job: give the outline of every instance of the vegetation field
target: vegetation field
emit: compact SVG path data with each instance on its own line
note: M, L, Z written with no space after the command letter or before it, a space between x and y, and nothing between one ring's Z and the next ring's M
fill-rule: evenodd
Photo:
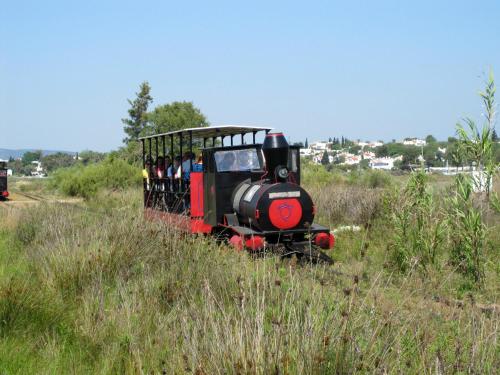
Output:
M335 266L300 264L295 259L281 260L273 256L253 258L206 237L185 236L158 223L142 219L141 193L134 181L127 190L103 185L85 200L72 203L42 202L28 207L0 206L0 374L306 374L388 373L393 374L494 374L500 367L500 253L500 216L493 209L481 207L481 201L462 201L452 178L416 175L395 177L382 173L329 173L311 166L304 171L304 183L316 202L319 221L336 229L336 248L328 254L336 260ZM480 211L481 227L467 227L459 218ZM463 255L474 257L463 245L471 243L479 251L477 269ZM53 186L32 186L37 192L53 191Z

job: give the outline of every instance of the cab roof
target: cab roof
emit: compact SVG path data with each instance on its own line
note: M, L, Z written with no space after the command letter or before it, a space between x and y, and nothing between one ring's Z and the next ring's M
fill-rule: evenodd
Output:
M219 125L221 126L198 127L179 130L165 133L157 134L149 136L138 138L141 140L160 137L163 136L177 135L182 133L187 134L191 133L194 138L208 138L224 136L229 136L234 135L252 133L252 132L269 131L273 128L265 127L246 126L232 125Z

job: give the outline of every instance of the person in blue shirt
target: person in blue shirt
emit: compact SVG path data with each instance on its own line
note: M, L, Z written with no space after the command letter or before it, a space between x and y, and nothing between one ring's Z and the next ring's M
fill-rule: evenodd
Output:
M182 167L183 176L185 181L188 181L191 170L191 166L195 164L194 159L194 154L191 152L185 152L183 156Z
M194 164L193 165L193 171L196 172L203 172L203 161L201 153L196 163Z

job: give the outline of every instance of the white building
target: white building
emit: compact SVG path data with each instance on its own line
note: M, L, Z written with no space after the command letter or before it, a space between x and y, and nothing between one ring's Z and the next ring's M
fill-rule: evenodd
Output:
M361 157L360 155L356 155L348 152L342 152L338 154L338 156L343 158L344 159L343 165L354 165L359 164L360 160L361 162Z
M308 148L301 148L300 151L300 155L303 156L308 156L312 155L312 149Z
M35 177L44 177L43 169L42 164L40 161L32 161L33 166L34 164L34 169L31 173L32 176Z
M409 145L421 147L426 145L426 141L421 139L415 138L405 138L402 143L405 145Z
M370 168L372 169L387 170L391 170L394 166L395 158L388 157L384 157L382 158L376 158L371 160L369 164Z
M371 143L370 141L369 147L373 148L377 147L385 145L384 144L384 143L380 141L372 141Z
M331 148L331 142L318 142L320 141L312 143L309 146L310 149L314 150L318 150L323 151Z
M360 163L361 159L361 157L357 155L353 155L345 159L345 160L344 164L349 165L356 165Z
M473 171L471 172L472 176L472 184L474 192L478 193L482 192L486 192L487 190L491 191L493 188L493 180L492 175L489 180L489 184L488 185L488 180L486 172L482 171Z
M365 142L361 141L358 141L354 143L362 148L366 147L373 148L378 147L383 145L384 143L380 141L369 141Z
M374 152L368 151L364 151L362 154L364 159L370 160L375 158L376 154Z

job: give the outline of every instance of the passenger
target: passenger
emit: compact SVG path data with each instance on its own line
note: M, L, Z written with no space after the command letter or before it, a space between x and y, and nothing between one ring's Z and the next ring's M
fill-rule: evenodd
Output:
M157 191L164 191L165 189L165 185L163 179L165 174L164 165L164 157L160 155L157 159L155 166L154 173L155 171L155 187Z
M222 160L221 165L220 171L233 171L237 170L237 167L235 162L236 160L234 153L231 151L225 153Z
M171 169L171 158L168 156L165 157L164 169L165 173L164 172L165 182L165 190L170 191L170 184L171 186L170 180L168 177L168 172L170 167Z
M151 171L151 167L152 163L151 162L151 158L148 156L145 161L145 165L143 170L142 171L143 179L145 180L146 184L146 190L150 191L150 177L152 177Z
M251 155L251 153L245 150L242 150L238 152L238 170L243 171L248 171L253 169L253 165Z
M191 152L185 152L183 156L182 163L182 168L183 176L185 180L189 180L189 176L191 171L191 165L195 163L194 160L194 154Z
M173 171L175 172L174 177L176 179L180 179L181 177L181 169L182 159L180 156L176 156L176 157L174 160L174 167Z
M156 177L161 179L164 177L165 167L165 162L163 157L161 156L159 156L157 160L156 167Z
M164 169L166 171L168 171L168 169L171 165L171 160L170 156L166 156L165 158L165 162Z
M196 172L202 172L203 170L203 159L201 154L200 154L197 161L193 166L193 171Z
M180 172L181 158L180 156L176 156L173 163L169 168L167 172L167 177L168 177L170 181L170 185L171 185L173 190L175 190L178 185L178 183L177 183L180 178Z

